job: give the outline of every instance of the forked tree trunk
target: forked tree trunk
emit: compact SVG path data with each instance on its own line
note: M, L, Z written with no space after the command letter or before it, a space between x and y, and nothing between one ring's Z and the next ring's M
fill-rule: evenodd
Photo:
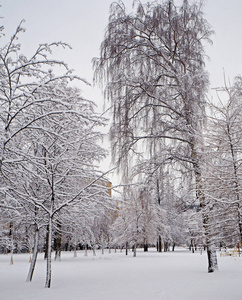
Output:
M38 252L39 236L39 230L37 226L36 228L34 242L34 248L32 257L30 266L26 281L29 282L33 281L32 280L32 279L34 272L37 259Z

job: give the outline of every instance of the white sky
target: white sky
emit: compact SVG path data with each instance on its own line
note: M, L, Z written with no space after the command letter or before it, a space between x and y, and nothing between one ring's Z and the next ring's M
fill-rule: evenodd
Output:
M6 38L13 34L17 26L22 19L26 20L24 25L26 32L21 35L20 43L22 44L23 53L30 56L40 43L59 41L68 42L73 48L73 50L58 50L56 57L66 62L71 68L75 69L78 75L85 78L92 83L92 65L91 61L93 57L99 56L99 47L103 39L105 28L108 22L109 5L114 1L110 0L0 0L1 7L0 14L3 18L0 22L5 26ZM223 70L231 82L235 76L242 73L242 0L205 0L205 15L208 21L212 26L216 33L213 37L214 46L207 46L207 53L210 57L210 61L207 62L207 68L210 74L211 87L223 86ZM89 88L82 86L84 96L93 100L102 108L103 99L100 90ZM133 0L124 0L124 3L131 9ZM5 39L1 38L1 44L3 45Z
M92 66L91 62L92 58L99 55L99 47L104 35L105 26L107 25L109 8L112 0L4 0L0 0L0 15L4 18L0 21L5 25L7 35L11 35L21 20L26 19L24 26L27 30L22 36L20 42L23 46L23 52L27 53L35 50L39 43L58 41L68 42L73 47L72 51L67 50L58 51L58 58L65 60L80 76L85 78L92 83ZM223 85L223 68L227 77L232 81L234 77L242 72L242 0L205 0L205 11L207 20L212 26L216 33L213 37L214 45L207 47L207 52L210 57L210 61L207 64L208 71L210 72L211 86L214 87ZM124 0L130 9L132 5L132 0ZM91 90L86 94L91 97ZM100 104L103 99L96 99Z

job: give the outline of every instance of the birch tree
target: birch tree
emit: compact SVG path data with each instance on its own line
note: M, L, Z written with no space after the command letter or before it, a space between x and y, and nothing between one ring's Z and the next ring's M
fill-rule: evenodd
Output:
M96 60L96 79L104 83L106 96L112 102L113 120L111 138L115 155L120 166L127 168L128 157L132 154L133 158L141 153L145 156L144 147L148 140L163 140L167 155L174 160L186 163L188 169L194 173L196 196L202 208L206 206L206 198L202 191L201 156L203 145L201 135L204 116L205 93L208 85L208 75L204 68L205 63L204 42L210 42L211 28L203 16L202 3L190 3L184 0L180 7L176 6L173 1L166 1L161 4L155 2L144 5L138 3L133 14L127 14L123 3L113 3L104 40L101 46L101 53L100 58ZM203 220L208 254L209 272L213 272L217 266L215 248L209 239L207 225L209 217L204 211Z

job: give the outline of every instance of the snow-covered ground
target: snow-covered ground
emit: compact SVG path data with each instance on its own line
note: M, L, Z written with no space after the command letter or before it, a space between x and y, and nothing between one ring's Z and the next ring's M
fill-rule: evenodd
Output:
M73 252L63 252L61 261L52 261L52 286L49 290L44 288L45 280L45 263L42 252L38 259L34 276L32 283L25 283L29 265L29 255L25 254L14 255L14 265L10 265L10 255L0 255L0 300L72 300L76 299L85 300L134 300L138 299L181 300L186 299L207 300L214 299L223 300L242 299L242 257L220 257L218 252L219 272L207 274L207 260L206 253L201 254L198 252L193 254L184 249L178 249L174 252L158 253L152 248L147 254L139 250L135 259L131 252L127 256L119 251L109 254L107 250L103 256L98 250L97 255L93 256L91 250L86 257L82 251L78 252L78 256L74 258Z

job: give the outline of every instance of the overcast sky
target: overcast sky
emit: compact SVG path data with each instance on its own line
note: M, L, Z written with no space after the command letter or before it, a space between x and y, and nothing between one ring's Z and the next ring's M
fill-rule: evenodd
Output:
M104 31L108 21L108 13L111 0L21 0L0 0L2 21L6 29L7 36L11 35L21 20L26 19L24 26L27 30L21 37L20 42L23 47L23 52L31 54L37 47L40 43L58 41L68 42L73 47L73 51L58 51L58 58L63 59L81 76L92 82L92 66L91 62L92 58L99 55L99 47L104 35ZM205 12L207 20L212 26L216 33L213 37L214 46L207 46L207 52L211 59L207 63L207 68L210 74L211 87L221 86L223 83L223 69L227 77L232 81L235 76L242 73L242 0L205 0ZM132 6L132 0L125 0L124 2L130 10ZM101 103L102 99L95 99Z

